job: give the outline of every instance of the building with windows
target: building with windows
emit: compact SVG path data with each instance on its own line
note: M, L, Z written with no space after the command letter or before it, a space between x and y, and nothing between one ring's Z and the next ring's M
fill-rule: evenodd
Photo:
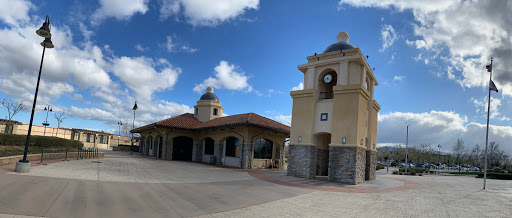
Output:
M131 130L132 133L140 133L140 139L139 152L162 159L171 160L186 160L220 164L233 167L244 168L266 168L271 166L282 167L284 163L284 147L286 139L290 134L290 127L254 113L250 113L227 116L223 116L223 107L217 96L213 92L213 88L208 87L194 107L194 114L188 113L183 114L153 123Z
M290 138L287 175L309 178L320 176L328 177L328 181L353 184L375 179L376 167L376 152L377 118L380 106L374 99L374 88L378 84L373 72L359 48L349 44L349 35L345 32L340 32L337 36L337 42L326 48L322 54L307 57L308 63L299 65L298 69L304 74L304 89L290 92L293 99L291 136Z
M71 131L71 140L79 141L83 143L85 148L98 148L109 149L110 147L110 139L113 134L109 133L83 129L77 129L73 128Z

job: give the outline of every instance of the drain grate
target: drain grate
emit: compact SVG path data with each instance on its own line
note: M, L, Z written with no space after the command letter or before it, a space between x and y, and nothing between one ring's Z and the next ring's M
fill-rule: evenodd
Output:
M103 162L97 161L92 161L90 162L97 163L101 163Z

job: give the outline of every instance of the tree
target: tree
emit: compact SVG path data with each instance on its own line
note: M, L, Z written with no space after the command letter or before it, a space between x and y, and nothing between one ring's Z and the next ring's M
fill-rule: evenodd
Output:
M489 168L496 167L500 167L502 163L504 160L504 151L500 150L499 144L498 144L495 142L490 142L488 148L488 153L487 151L488 156L488 160Z
M128 123L127 125L124 121L122 127L122 132L124 136L129 136L130 134L129 130L130 132L130 130L128 126Z
M68 117L64 116L64 112L55 112L54 114L56 121L57 119L58 124L58 128L60 128L60 126L63 121L63 120L67 118Z
M479 144L476 144L474 148L472 150L471 155L472 153L472 157L473 163L472 164L481 168L482 158L482 151Z
M456 163L460 166L462 162L464 157L465 149L464 142L462 138L459 138L453 148L453 153ZM459 166L459 173L461 169Z
M6 108L8 112L8 120L11 121L12 119L17 113L25 108L25 105L23 104L23 100L16 102L10 99L2 99L0 102L2 106Z

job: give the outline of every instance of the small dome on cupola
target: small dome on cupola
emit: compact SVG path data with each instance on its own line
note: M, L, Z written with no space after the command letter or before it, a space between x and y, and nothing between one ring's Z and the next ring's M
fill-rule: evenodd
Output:
M210 100L219 101L218 98L213 92L214 91L212 87L209 87L206 89L206 93L201 96L200 99L201 100Z
M325 49L323 53L325 53L329 52L355 48L356 47L349 43L349 37L348 33L344 32L340 32L337 36L337 42L329 46Z

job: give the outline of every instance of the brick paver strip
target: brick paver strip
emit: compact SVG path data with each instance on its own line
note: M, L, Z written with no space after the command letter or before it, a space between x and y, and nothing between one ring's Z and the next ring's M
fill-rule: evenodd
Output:
M253 177L264 181L276 184L300 188L309 189L320 191L342 192L359 193L376 193L391 192L407 190L418 188L420 184L416 182L404 179L402 179L387 177L386 178L397 180L402 182L405 184L402 186L389 188L373 189L354 189L350 188L330 187L313 186L293 183L272 178L266 175L264 171L249 171L248 173Z

